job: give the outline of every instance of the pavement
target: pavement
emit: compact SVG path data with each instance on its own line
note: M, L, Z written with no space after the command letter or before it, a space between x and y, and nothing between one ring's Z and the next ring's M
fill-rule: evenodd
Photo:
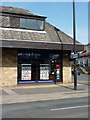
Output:
M9 87L2 87L2 89L0 89L1 94L0 97L3 99L0 99L0 104L5 104L20 103L27 102L42 101L49 100L64 99L71 98L82 97L87 96L88 98L88 86L84 84L80 84L80 83L76 86L78 86L77 90L74 90L73 87L74 86L73 83L68 84L56 83L58 84L50 83L38 83L36 84L21 84L17 86Z

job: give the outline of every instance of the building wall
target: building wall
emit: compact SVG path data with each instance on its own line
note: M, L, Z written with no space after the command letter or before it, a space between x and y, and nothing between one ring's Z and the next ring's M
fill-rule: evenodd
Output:
M18 17L14 17L10 16L12 17L8 16L0 16L0 19L3 21L0 23L0 27L13 27L11 28L17 27L15 28L19 27L19 18Z
M15 49L3 49L2 52L2 68L1 66L2 72L2 81L0 83L2 83L2 86L13 86L17 85L17 50Z
M0 86L16 86L17 84L17 74L18 76L17 71L17 50L15 49L5 49L5 47L2 51L2 65L1 70L2 68L2 74L1 79L2 77L1 81L2 80L0 83ZM63 72L62 70L63 74L63 83L68 83L72 82L72 77L70 64L68 63L70 63L69 59L69 55L68 54L64 54L63 57L63 70L62 68Z
M72 82L72 78L71 69L69 58L69 55L67 53L63 55L63 70L62 68L63 76L63 83L71 83Z

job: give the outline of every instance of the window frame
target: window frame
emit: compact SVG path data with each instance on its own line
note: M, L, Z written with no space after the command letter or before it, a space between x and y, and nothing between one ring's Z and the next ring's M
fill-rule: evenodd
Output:
M19 27L24 29L33 30L44 31L45 29L45 20L40 19L28 18L19 18L21 19L19 20L24 19L26 20L26 27L24 27L20 26L20 23L19 26ZM28 21L29 19L32 20L36 20L36 29L28 27L27 23L27 19ZM37 29L39 28L38 23L39 25L38 21L42 21L43 23L43 29Z
M19 26L20 28L27 28L26 25L27 27L27 20L24 18L20 18L20 22ZM26 24L25 27L21 26L20 26L21 24L21 20L22 20L26 21L25 24Z

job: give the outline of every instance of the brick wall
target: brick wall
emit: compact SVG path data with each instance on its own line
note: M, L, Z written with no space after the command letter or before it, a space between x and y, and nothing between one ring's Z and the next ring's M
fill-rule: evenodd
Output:
M2 52L2 69L1 67L2 71L2 82L1 80L2 86L13 86L17 85L17 50L15 49L3 49Z

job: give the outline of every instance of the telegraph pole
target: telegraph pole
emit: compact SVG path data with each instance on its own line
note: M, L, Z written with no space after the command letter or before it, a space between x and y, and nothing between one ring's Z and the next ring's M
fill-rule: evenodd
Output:
M75 21L75 4L74 0L73 1L73 42L74 40L73 49L75 55L76 53L76 34ZM76 66L76 57L74 60L74 90L77 90L77 79Z

